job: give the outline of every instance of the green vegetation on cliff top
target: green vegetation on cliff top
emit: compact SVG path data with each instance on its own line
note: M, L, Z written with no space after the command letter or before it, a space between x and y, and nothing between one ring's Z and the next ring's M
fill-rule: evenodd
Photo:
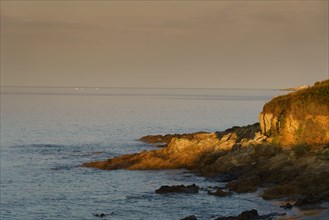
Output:
M325 105L329 106L329 80L323 80L325 81L317 82L311 87L294 92L290 93L286 95L279 96L271 100L271 101L264 105L263 112L265 113L270 112L275 108L286 108L293 104L301 105L306 105L312 103L321 105Z

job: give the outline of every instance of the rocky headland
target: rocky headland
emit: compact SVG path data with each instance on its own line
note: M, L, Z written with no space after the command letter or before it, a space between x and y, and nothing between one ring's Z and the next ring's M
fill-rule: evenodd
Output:
M319 82L311 87L274 98L264 106L259 118L259 122L252 125L231 128L221 132L201 132L190 134L156 135L149 135L141 138L142 141L161 148L122 156L102 161L86 163L82 166L108 170L120 169L135 170L164 169L173 169L184 168L204 176L213 177L222 182L226 182L225 192L219 191L218 196L223 195L228 192L242 193L251 192L262 189L261 197L265 199L278 199L285 198L297 206L318 203L329 200L329 80ZM217 192L208 194L213 196Z
M268 103L264 105L263 110L259 116L259 120L261 127L262 133L272 138L272 142L285 146L292 146L302 144L325 144L329 143L329 80L318 82L313 86L299 91L290 93L287 95L276 97Z

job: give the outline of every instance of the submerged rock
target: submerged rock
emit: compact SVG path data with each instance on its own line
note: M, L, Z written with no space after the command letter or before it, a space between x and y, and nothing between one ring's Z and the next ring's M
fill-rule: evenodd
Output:
M197 220L197 217L195 215L191 215L189 216L188 216L180 220Z
M94 214L95 218L96 217L102 218L108 215L108 214L101 213L99 214Z
M220 217L219 217L214 220L250 220L259 219L260 216L258 215L258 211L254 209L253 210L247 211L242 212L242 213L237 216Z
M208 191L208 194L211 195L222 197L223 197L231 195L231 193L229 192L223 191L223 190L219 188L220 189L218 189L214 192Z
M292 206L289 202L284 205L280 206L281 208L288 209L292 209L293 205Z
M165 186L161 186L159 189L155 190L155 193L161 194L174 193L198 193L199 189L199 187L194 184L186 186L182 185Z
M280 216L287 215L284 213L272 213L265 215L259 215L257 210L253 209L251 210L242 212L242 213L237 216L219 217L214 220L260 220L271 219L275 216Z

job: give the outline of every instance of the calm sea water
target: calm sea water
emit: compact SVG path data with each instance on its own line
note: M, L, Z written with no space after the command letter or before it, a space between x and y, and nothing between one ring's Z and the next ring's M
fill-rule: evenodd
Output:
M236 215L245 210L254 208L259 210L261 214L283 211L269 202L265 202L254 194L235 195L225 198L209 196L203 191L196 195L158 195L153 192L162 185L187 184L194 183L202 187L222 185L216 181L197 176L185 170L141 171L105 171L80 167L83 162L100 160L119 155L153 149L152 146L137 142L138 137L149 134L183 133L201 131L220 131L235 125L246 125L258 121L258 114L265 103L281 92L270 90L188 89L130 89L108 88L26 88L2 87L1 93L1 219L98 219L94 214L109 214L102 219L177 219L194 214L200 219L211 219L216 216Z

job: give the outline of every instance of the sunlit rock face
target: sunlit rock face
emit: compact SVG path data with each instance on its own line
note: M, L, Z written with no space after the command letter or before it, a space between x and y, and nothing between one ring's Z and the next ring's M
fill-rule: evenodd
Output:
M271 137L273 142L283 145L310 144L320 144L329 143L329 80L320 82L309 88L305 89L282 96L276 97L264 106L263 110L259 116L259 120L262 134Z
M219 147L221 142L217 137L215 133L207 133L195 135L194 139L172 137L171 141L167 146L162 148L158 150L146 151L139 153L130 155L126 155L121 157L110 159L106 161L96 162L85 164L85 166L89 167L93 167L103 169L130 169L134 170L137 169L141 170L146 169L164 169L187 168L192 168L197 165L202 155L203 154L208 153Z
M255 131L259 131L259 124L255 124L250 126L240 127L234 127L223 132L209 133L197 133L186 136L178 135L171 135L171 139L168 144L158 150L144 151L139 153L128 155L124 155L120 157L110 159L105 161L87 163L83 166L109 170L118 169L143 170L148 169L175 169L179 168L198 169L202 165L217 157L221 154L230 150L235 147L243 147L251 144L256 145L266 142L267 137ZM155 137L160 141L162 141L164 136L163 137L156 135ZM151 143L154 143L154 139L150 136L147 136Z

